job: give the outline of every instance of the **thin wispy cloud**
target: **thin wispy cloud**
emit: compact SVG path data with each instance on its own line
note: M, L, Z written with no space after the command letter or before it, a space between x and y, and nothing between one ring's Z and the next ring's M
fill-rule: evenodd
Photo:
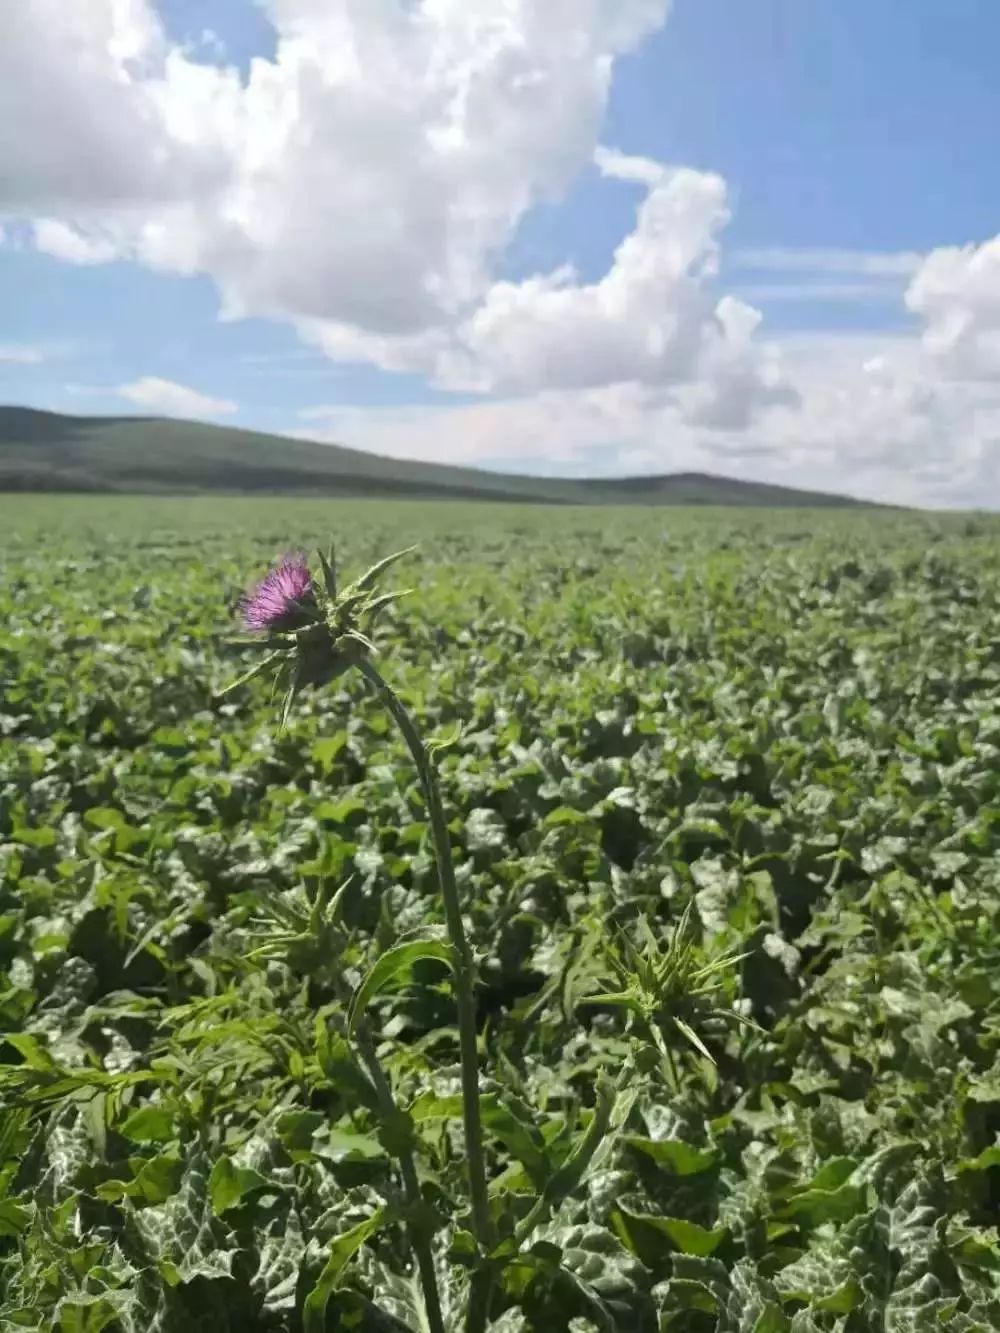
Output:
M738 284L737 291L742 299L760 304L817 302L824 303L890 302L899 303L899 292L896 286L881 281L859 282L793 282L782 282Z
M919 268L925 256L913 251L870 251L832 248L805 248L772 247L735 250L729 258L727 268L795 273L807 272L812 273L877 276L888 278L906 278L912 276Z
M23 366L29 366L42 364L46 358L41 348L31 346L7 344L8 345L0 345L0 365L5 364Z

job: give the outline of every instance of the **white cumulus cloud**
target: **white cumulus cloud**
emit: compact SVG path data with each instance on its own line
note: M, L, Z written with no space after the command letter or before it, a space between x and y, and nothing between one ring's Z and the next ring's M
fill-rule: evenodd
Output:
M425 373L442 386L517 393L629 383L685 387L681 404L703 422L748 423L758 407L787 395L773 351L756 347L756 312L715 290L718 235L729 220L725 183L718 177L599 148L595 161L605 176L643 187L635 228L622 242L604 278L590 284L563 270L509 283L495 280L495 268L522 219L538 202L555 198L593 162L615 62L666 20L671 0L420 0L404 5L333 0L265 0L277 41L273 59L254 59L246 79L169 43L150 0L97 0L68 8L59 0L20 0L0 55L0 214L33 222L36 247L68 262L95 264L118 257L181 273L207 272L215 281L226 317L261 316L287 320L330 357ZM32 124L30 137L11 127Z
M0 212L30 212L105 228L100 238L127 256L187 271L200 268L216 278L228 312L336 320L369 333L411 334L445 322L488 283L492 262L532 203L557 193L589 159L605 106L614 57L631 49L666 17L669 0L426 0L406 6L338 0L268 0L278 40L275 60L256 59L244 86L234 71L199 63L167 42L149 0L95 0L69 8L59 0L20 0L0 48Z
M906 295L907 306L925 322L924 347L942 374L956 380L980 380L1000 382L1000 239L999 235L979 246L945 247L931 251L915 275Z
M170 50L149 0L89 0L84 4L67 4L62 0L19 0L4 5L0 59L0 214L56 212L62 208L112 207L177 197L206 186L220 167L212 148L183 133L173 102L179 85Z
M120 258L170 273L209 275L223 316L282 320L328 358L418 373L440 388L482 395L472 406L340 411L321 420L333 439L420 456L594 469L653 471L695 467L896 498L1000 503L1000 299L1000 239L929 252L772 248L721 253L732 202L721 176L598 146L616 64L667 19L671 0L259 0L275 31L274 51L239 73L210 39L182 48L168 40L153 0L0 0L0 233L68 263L96 265ZM514 279L501 277L504 255L532 208L562 197L573 180L597 167L608 190L634 190L635 220L600 273L582 275L567 266ZM754 301L898 301L914 320L908 336L769 340ZM230 414L237 404L149 376L117 391L142 410L198 417Z
M548 391L497 401L384 408L329 405L306 410L293 434L361 447L398 457L455 462L543 474L649 474L695 470L907 504L990 506L1000 504L1000 388L947 384L936 377L918 335L802 334L781 339L782 362L798 390L797 403L776 403L763 411L751 431L715 426L709 430L678 403L640 384Z
M172 381L149 376L118 387L114 392L120 397L152 414L174 416L184 418L195 418L230 415L238 410L238 404L230 400L213 397Z
M60 221L50 218L42 218L34 223L33 230L35 246L39 251L68 262L80 265L102 264L113 260L117 254L117 248L110 240L88 235Z
M619 246L605 275L593 283L581 283L571 268L488 286L472 312L449 331L425 338L356 340L343 326L311 325L310 335L334 357L345 359L362 352L380 364L428 373L440 388L519 394L633 384L659 390L702 424L745 427L762 405L795 400L774 347L756 341L760 313L732 296L718 297L714 281L718 271L718 236L730 220L725 181L716 174L675 167L601 148L594 159L604 175L642 186L645 190L634 228Z
M614 154L598 158L605 169L648 187L633 231L622 241L606 274L597 283L580 283L570 270L492 285L471 317L458 328L455 348L444 357L444 378L492 390L521 392L549 388L580 388L629 381L653 385L695 380L720 342L745 345L756 321L727 318L728 305L721 310L710 284L718 269L717 235L729 220L725 183L718 175L684 169L669 171L655 163Z

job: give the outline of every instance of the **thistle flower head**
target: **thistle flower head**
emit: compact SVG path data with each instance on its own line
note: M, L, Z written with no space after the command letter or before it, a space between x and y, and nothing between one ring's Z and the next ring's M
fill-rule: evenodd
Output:
M223 696L258 675L269 674L285 693L281 725L287 720L289 708L300 688L326 683L356 664L374 649L369 636L379 614L402 593L376 593L377 579L408 551L383 559L343 590L339 589L332 557L318 554L323 578L315 581L303 556L287 555L241 603L244 628L253 635L256 646L266 648L268 654L222 692Z
M309 618L310 605L315 610L315 601L311 574L303 557L288 555L260 581L251 594L243 598L240 605L245 629L251 632L287 631L296 628Z

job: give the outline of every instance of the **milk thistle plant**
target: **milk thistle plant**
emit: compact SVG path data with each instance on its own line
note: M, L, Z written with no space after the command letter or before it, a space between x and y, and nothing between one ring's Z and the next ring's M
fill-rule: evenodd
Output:
M407 708L376 666L370 633L380 613L405 593L377 593L380 576L411 552L411 548L386 557L345 588L339 588L333 556L319 553L323 583L315 582L304 558L289 555L241 602L245 629L255 635L266 655L229 688L268 673L284 692L280 724L284 726L297 693L306 686L325 684L353 668L359 672L396 723L416 767L431 826L436 865L450 945L444 955L451 966L458 1017L463 1117L473 1235L483 1255L492 1247L493 1237L488 1195L480 1102L474 962L463 922L447 826L433 758ZM426 1239L414 1228L413 1245L421 1275L429 1325L434 1333L444 1330L434 1265ZM388 1084L377 1063L374 1047L364 1022L353 1025L386 1112L396 1110ZM470 1333L486 1325L488 1295L485 1268L474 1273L467 1324ZM402 1169L409 1204L419 1203L419 1187L411 1153L403 1153ZM365 990L364 982L351 1008L356 1013Z
M535 1181L536 1194L521 1215L507 1214L490 1198L483 1131L484 1105L477 1044L476 967L462 915L447 824L438 781L434 748L424 742L415 720L376 664L372 632L380 614L405 593L377 591L380 579L410 551L401 551L379 562L352 583L340 588L332 555L318 554L321 576L316 578L302 556L287 556L242 602L243 625L261 656L225 693L256 677L267 674L282 697L279 725L284 728L297 695L306 687L320 687L352 670L357 671L396 725L415 766L427 810L447 937L407 937L381 956L360 982L348 1002L346 1027L357 1058L372 1083L384 1125L406 1125L408 1117L397 1105L365 1009L381 987L421 959L436 959L450 968L458 1020L462 1117L469 1198L468 1242L452 1248L456 1263L471 1271L464 1314L465 1333L483 1333L490 1318L492 1293L503 1274L530 1265L532 1237L581 1183L600 1148L623 1123L632 1104L628 1085L636 1080L637 1066L631 1058L624 1060L614 1081L598 1075L589 1126L544 1181ZM647 927L644 954L626 943L608 944L593 977L592 1003L626 1012L625 1033L631 1048L668 1056L669 1027L707 1059L712 1057L687 1019L700 1016L721 972L734 960L726 958L698 969L691 948L680 939L688 931L685 919L674 943L663 952ZM419 1275L428 1333L453 1333L456 1311L443 1309L440 1271L432 1251L433 1226L428 1226L414 1156L412 1125L393 1137L393 1154L399 1162L405 1205L402 1215ZM358 1248L371 1232L354 1228Z

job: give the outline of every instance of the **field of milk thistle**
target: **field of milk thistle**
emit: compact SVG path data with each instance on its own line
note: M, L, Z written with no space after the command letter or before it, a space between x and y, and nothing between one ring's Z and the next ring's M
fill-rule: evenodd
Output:
M1000 1025L1000 527L995 520L880 513L634 512L255 501L5 499L0 518L0 1329L495 1333L988 1331L1000 1327Z

